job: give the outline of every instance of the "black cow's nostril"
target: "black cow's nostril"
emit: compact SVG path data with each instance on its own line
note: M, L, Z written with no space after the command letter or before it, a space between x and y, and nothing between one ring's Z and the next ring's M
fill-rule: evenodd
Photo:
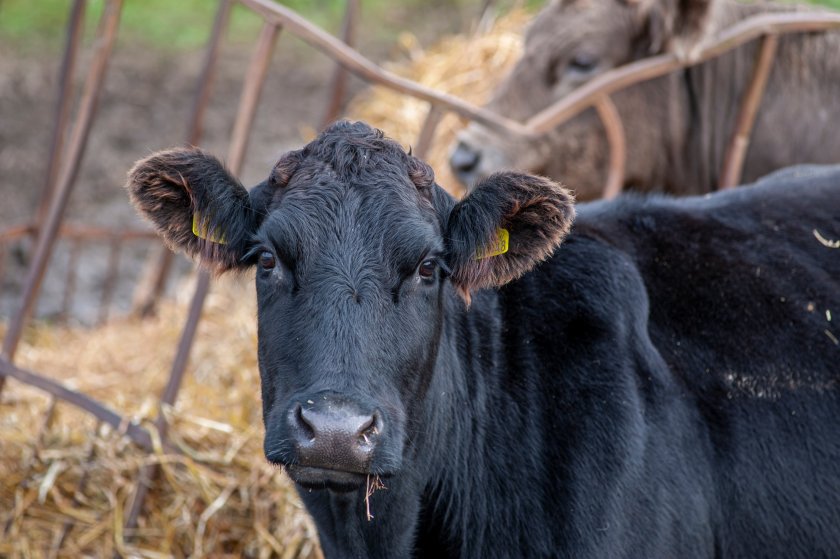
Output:
M296 404L294 412L294 415L298 426L306 437L311 441L315 439L316 434L313 426L304 415L302 406L300 404Z
M366 420L359 428L358 435L363 435L369 432L373 431L375 424L375 418L372 416Z
M366 422L359 427L358 437L360 441L367 445L371 444L373 437L379 434L380 431L381 419L378 412L374 412Z
M450 157L450 167L458 174L469 174L476 170L481 159L481 152L460 140Z

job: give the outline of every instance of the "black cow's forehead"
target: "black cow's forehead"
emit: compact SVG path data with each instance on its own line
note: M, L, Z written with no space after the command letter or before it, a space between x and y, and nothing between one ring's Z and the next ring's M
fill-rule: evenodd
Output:
M393 196L390 188L381 185L335 184L320 184L291 190L271 209L258 234L259 240L289 252L288 256L297 259L305 258L326 249L346 248L351 245L356 249L374 251L389 259L393 257L399 260L418 251L442 252L443 244L440 225L430 206L417 197L413 200Z
M328 256L337 252L360 254L368 263L392 267L412 264L428 252L442 252L441 225L431 202L428 185L418 189L416 173L419 165L399 144L385 137L381 132L362 123L338 122L301 150L292 153L293 169L289 169L288 156L281 160L287 180L277 191L269 207L269 214L258 234L259 240L274 247L290 259L301 261ZM434 181L430 175L425 181Z
M276 198L257 236L263 244L273 247L289 259L299 262L350 253L361 255L366 262L393 268L416 265L425 254L439 254L443 252L441 227L430 203L405 176L393 173L366 172L343 180L320 162L304 162L282 194Z

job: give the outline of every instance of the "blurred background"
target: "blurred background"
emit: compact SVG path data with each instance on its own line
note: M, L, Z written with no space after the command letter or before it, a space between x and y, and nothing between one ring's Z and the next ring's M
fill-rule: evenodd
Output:
M197 278L191 263L176 257L162 304L145 317L137 315L137 290L162 252L160 243L148 239L115 244L107 239L82 243L60 238L48 266L32 322L25 330L14 362L104 402L131 421L158 433L158 412L164 415L174 453L157 442L149 455L89 415L11 380L0 396L0 556L176 556L320 557L315 532L284 475L263 461L253 288L249 274L213 282L177 402L158 407ZM217 4L211 0L125 0L116 46L64 223L120 231L146 228L131 208L123 188L126 172L136 160L162 148L183 144ZM537 0L361 0L355 44L360 53L397 74L481 106L520 54L523 28L544 2ZM47 168L70 0L0 0L0 231L27 224L38 210ZM280 154L313 138L324 122L335 62L282 30L271 60L240 177L247 187L262 180ZM245 74L263 23L261 18L235 2L222 44L200 146L222 158L227 152ZM365 83L350 75L340 114L365 119L407 146L416 142L429 105ZM31 234L0 242L0 336L4 335L24 289L35 243ZM346 0L295 0L281 2L333 35L340 36ZM440 122L428 157L442 186L459 196L461 188L448 172L445 152L462 120L449 114ZM84 34L72 90L78 95L94 49L94 32L106 2L90 0L84 15ZM136 526L125 529L126 516L143 467L159 467ZM821 4L840 9L840 0L820 0Z
M214 0L174 1L126 1L117 39L80 175L67 211L67 220L108 227L140 225L122 190L125 174L134 161L158 149L183 143L216 7ZM6 226L24 222L36 211L44 180L70 2L66 0L0 0L0 188L2 192L0 223ZM498 65L510 62L518 52L518 33L527 16L541 3L483 0L386 2L385 0L362 1L356 35L357 49L378 64L388 61L404 74L430 73L427 79L439 86L447 79L422 59L447 35L473 33L480 24L514 12L509 41L498 46L506 55L490 60L485 82L478 76L459 86L463 95L479 97L496 83ZM260 101L241 178L246 185L258 183L280 154L312 138L325 116L334 62L282 30ZM247 65L262 24L261 18L236 3L231 13L206 114L202 147L222 157L226 152ZM88 325L98 314L84 298L103 280L97 269L107 265L107 251L83 249L80 257L91 264L79 267L76 292L69 317ZM59 247L36 314L48 318L60 315L69 247ZM345 0L298 1L285 4L331 33L340 36ZM7 261L0 299L0 318L9 316L25 268L27 245L8 247L13 257ZM94 32L103 8L103 1L91 0L85 13L85 34L74 85L78 94L90 56ZM356 100L356 113L369 119L388 113L399 100L393 98L377 104ZM367 99L363 82L350 75L344 107L360 96ZM123 281L112 298L118 310L126 310L132 295ZM387 132L394 137L416 137L392 126L405 123L405 114L392 115ZM435 62L455 67L465 52L448 50ZM122 266L131 266L142 254L120 259ZM416 102L417 114L407 116L417 121L425 107ZM408 123L419 131L419 121Z

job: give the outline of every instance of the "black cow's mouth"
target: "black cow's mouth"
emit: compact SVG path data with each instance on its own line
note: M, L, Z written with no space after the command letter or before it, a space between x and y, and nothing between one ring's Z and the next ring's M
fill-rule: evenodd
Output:
M307 489L328 489L339 492L347 492L357 490L367 482L368 474L316 467L296 465L285 465L286 471L294 482Z

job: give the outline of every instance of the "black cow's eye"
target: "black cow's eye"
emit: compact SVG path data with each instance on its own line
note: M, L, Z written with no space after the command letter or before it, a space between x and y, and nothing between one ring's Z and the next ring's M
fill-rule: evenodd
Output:
M276 259L274 255L269 251L262 251L259 256L259 265L262 269L267 270L273 269L276 264Z
M420 277L427 279L433 277L435 272L437 268L437 262L433 259L427 259L422 262L418 268L418 273Z

